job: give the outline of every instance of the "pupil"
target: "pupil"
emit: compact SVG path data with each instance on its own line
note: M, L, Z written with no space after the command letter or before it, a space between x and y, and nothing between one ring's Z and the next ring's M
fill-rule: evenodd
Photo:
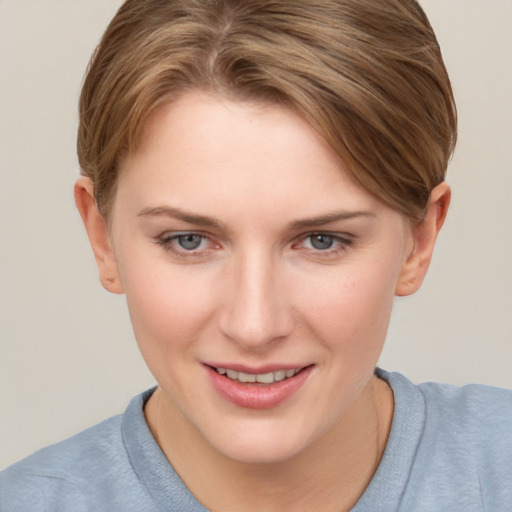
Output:
M311 243L314 248L318 250L323 250L331 248L333 244L333 237L328 235L318 234L320 235L314 235L311 239Z
M201 243L202 239L201 235L190 234L179 236L178 241L181 247L187 250L193 250L198 248Z

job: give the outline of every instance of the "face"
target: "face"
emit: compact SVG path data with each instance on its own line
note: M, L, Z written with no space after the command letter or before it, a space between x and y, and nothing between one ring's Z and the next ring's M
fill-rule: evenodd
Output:
M288 459L303 450L344 421L347 411L365 395L385 339L393 299L412 245L410 225L401 215L355 184L340 161L307 124L289 109L273 105L238 103L191 92L170 105L162 106L148 122L140 147L123 161L112 217L111 241L120 283L126 295L136 337L145 360L157 380L167 407L217 451L235 460L252 462Z

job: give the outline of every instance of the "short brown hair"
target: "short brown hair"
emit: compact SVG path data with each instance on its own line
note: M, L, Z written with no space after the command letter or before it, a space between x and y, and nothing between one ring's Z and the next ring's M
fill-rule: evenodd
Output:
M146 120L154 109L185 91L195 89L239 100L252 99L277 102L291 107L318 131L348 166L356 181L394 208L415 219L421 219L428 204L431 189L443 180L456 140L456 111L450 83L436 37L426 16L416 0L127 0L112 20L91 60L81 94L78 152L82 172L93 180L98 208L107 219L114 195L121 156L136 144Z

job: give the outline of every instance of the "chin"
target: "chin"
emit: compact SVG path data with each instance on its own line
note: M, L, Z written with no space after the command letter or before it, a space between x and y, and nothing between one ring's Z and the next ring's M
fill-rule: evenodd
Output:
M303 428L299 431L282 424L277 426L274 421L263 424L251 421L252 425L247 425L236 430L225 431L223 436L208 439L210 445L223 456L236 462L244 464L276 464L288 461L303 452L312 441L315 436L307 436ZM304 426L299 423L294 426Z

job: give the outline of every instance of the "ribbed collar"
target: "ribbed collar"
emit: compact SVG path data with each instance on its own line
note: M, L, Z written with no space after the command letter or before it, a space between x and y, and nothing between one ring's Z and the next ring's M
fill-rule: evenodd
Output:
M159 510L168 512L172 511L205 512L206 510L189 491L172 467L153 437L145 420L143 410L144 406L154 392L155 387L133 398L129 404L123 416L121 428L123 440L132 466L140 481L144 485L152 499L157 503Z
M372 480L361 497L353 508L351 512L396 512L399 508L401 499L406 487L409 476L417 451L424 427L425 417L425 404L424 397L420 389L399 373L389 373L377 368L376 374L391 385L394 396L394 411L391 429L384 453L378 468Z

